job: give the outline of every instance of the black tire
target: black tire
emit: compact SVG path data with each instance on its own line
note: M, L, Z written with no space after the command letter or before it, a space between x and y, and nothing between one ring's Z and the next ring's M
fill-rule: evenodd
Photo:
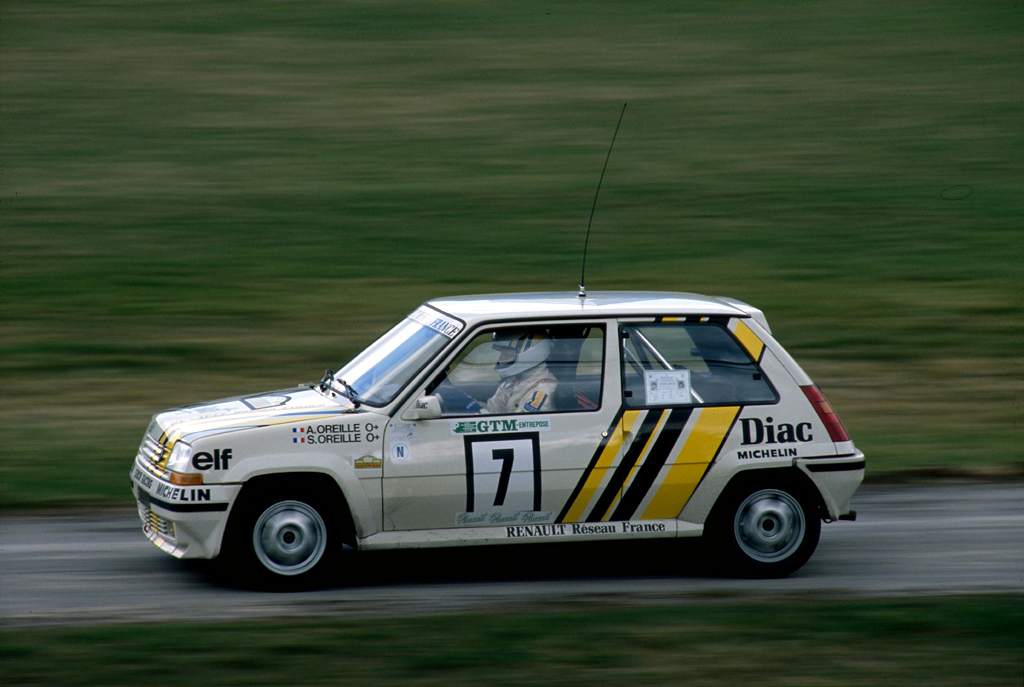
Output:
M721 565L730 573L745 577L776 578L788 576L804 565L815 551L820 535L821 521L813 500L801 489L785 482L762 485L746 484L729 490L714 509L707 533L711 540L711 549L717 553Z
M243 492L229 523L225 539L224 563L240 578L235 581L245 586L275 591L299 591L320 587L326 582L345 541L349 539L343 509L337 506L339 498L315 482L282 478L273 484L253 485Z

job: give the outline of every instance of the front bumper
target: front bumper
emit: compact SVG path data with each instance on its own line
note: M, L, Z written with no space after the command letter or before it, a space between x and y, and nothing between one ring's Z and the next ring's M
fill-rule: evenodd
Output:
M162 550L178 558L213 558L219 553L223 536L231 506L242 486L235 484L217 484L194 486L178 486L167 481L153 471L144 459L137 457L130 474L131 487L137 503L144 534Z

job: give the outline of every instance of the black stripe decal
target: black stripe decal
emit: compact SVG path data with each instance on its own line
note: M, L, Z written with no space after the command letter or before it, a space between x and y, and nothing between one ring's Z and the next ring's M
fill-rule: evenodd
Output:
M164 501L150 496L149 503L169 511L185 513L204 512L222 512L227 511L229 503L189 503L187 504Z
M602 494L586 519L587 522L599 522L607 511L618 494L640 456L657 424L666 411L659 412L654 410L648 412L629 450L620 463Z
M464 436L464 450L466 467L467 483L467 495L466 512L474 512L475 504L474 475L473 467L472 448L473 440L471 436Z
M633 481L611 515L611 520L627 520L631 519L639 505L647 494L669 457L671 450L678 440L686 423L692 414L692 408L678 408L671 411L663 429L645 460L639 468Z
M591 460L559 515L555 522L559 523L563 522L565 517L579 496L584 486L590 477L608 443L614 432L618 431L618 426L623 416L623 409L621 406L593 455Z
M840 463L818 464L806 463L807 469L812 472L827 472L850 471L864 469L866 465L866 460L854 461L856 462Z

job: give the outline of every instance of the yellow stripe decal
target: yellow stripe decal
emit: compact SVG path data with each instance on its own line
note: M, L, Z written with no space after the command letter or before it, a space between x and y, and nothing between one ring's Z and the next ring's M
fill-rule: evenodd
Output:
M734 333L737 338L750 354L755 361L760 361L761 354L764 348L764 344L742 320L738 320L736 326Z
M307 414L268 416L260 418L250 418L242 420L237 416L216 417L199 420L185 420L168 428L162 435L159 442L164 448L164 454L157 466L165 468L173 447L176 443L187 436L217 430L238 430L280 425L298 422L309 422L337 417L338 413L315 412Z
M739 411L739 407L703 408L683 447L651 502L640 519L661 519L676 518L689 500L708 466L717 454Z
M638 467L643 461L645 457L649 452L665 424L669 416L669 411L663 411L655 428L651 433L640 455L634 464L615 497L612 501L607 510L601 517L601 521L607 521L616 506L629 485ZM653 410L649 412L657 412Z
M622 419L607 443L598 461L572 506L566 514L562 522L574 523L579 521L598 489L605 476L607 470L618 454L624 437L632 428L641 412L639 411L624 411Z

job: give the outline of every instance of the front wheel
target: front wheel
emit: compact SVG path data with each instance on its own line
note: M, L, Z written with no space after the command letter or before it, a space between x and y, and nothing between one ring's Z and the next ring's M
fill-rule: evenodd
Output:
M734 490L717 509L709 532L726 566L731 572L754 577L784 577L799 569L812 555L819 541L821 522L817 513L800 491L783 485Z
M238 582L260 588L284 591L308 589L322 584L342 544L341 518L328 495L310 485L283 489L264 489L248 494L233 517L227 534L225 562L243 577Z
M314 570L322 559L327 548L327 526L321 515L314 507L300 501L289 500L275 503L266 508L252 527L252 546L257 559L272 574L283 576L298 576Z

